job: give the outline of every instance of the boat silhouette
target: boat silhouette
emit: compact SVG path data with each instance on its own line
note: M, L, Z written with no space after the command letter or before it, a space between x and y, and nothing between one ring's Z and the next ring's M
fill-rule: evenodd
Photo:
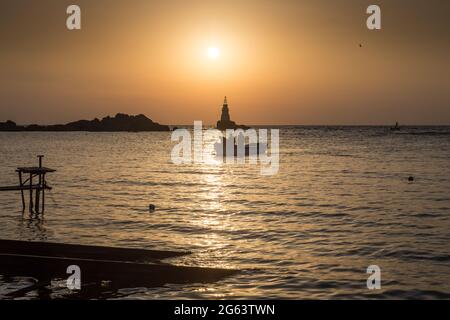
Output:
M395 126L390 128L391 131L397 131L401 130L401 129L398 122L396 122Z
M264 143L249 143L244 145L244 152L240 151L238 144L234 143L233 146L233 153L234 157L251 156L249 155L255 156L265 154L267 150L267 145ZM222 142L217 142L213 145L217 156L227 156L227 139L223 137Z

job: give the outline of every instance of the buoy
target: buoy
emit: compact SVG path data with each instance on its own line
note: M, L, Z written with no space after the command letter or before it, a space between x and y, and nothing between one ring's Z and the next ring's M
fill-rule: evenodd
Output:
M414 177L413 176L409 176L408 179L408 181L412 182L413 180L414 182Z
M151 204L149 206L149 212L154 212L156 209L155 205Z

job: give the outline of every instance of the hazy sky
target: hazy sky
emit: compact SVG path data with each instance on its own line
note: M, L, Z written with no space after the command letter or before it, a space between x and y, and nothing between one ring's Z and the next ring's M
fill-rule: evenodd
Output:
M21 124L36 123L61 123L81 119L89 119L122 112L133 114L143 113L158 122L168 124L192 124L195 119L211 124L219 118L223 95L228 96L232 120L246 124L390 124L396 121L406 124L450 124L450 1L440 0L352 0L267 1L233 0L216 1L87 0L1 0L0 5L0 121L11 119ZM382 9L382 31L369 31L366 26L366 7L377 3ZM78 4L82 11L82 31L66 30L66 9L69 4ZM221 53L215 60L207 56L208 47L217 47Z

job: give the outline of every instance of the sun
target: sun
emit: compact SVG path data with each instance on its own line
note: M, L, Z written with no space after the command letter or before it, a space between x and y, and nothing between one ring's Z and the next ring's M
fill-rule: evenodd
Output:
M220 54L220 50L216 47L209 47L207 50L207 54L208 58L214 60L218 58Z

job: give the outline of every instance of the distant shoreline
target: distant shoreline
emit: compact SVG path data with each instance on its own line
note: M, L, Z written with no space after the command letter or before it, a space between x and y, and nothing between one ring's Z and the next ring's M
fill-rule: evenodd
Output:
M14 122L10 120L4 122L0 122L0 132L151 132L172 131L176 129L193 128L194 124L177 124L163 125L155 122L143 115L131 116L119 113L114 117L107 116L101 120L96 119L92 120L81 120L65 124L47 125L39 125L35 124L23 125L18 125ZM385 124L348 124L342 125L338 124L326 125L294 124L256 124L250 126L255 129L262 128L327 128L331 129L346 128L391 128L393 125ZM401 129L428 128L450 128L450 124L419 124L415 125L402 125ZM204 125L205 129L215 128L214 124Z

